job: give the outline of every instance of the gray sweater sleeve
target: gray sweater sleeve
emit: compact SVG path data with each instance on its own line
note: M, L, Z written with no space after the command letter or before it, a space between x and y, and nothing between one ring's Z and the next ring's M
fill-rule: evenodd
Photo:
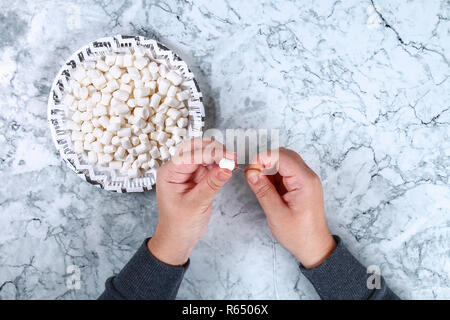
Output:
M346 248L339 237L334 236L337 246L328 258L323 263L316 267L311 269L307 269L300 265L301 271L313 285L321 298L327 300L395 300L399 299L387 286L383 278L381 278L379 289L369 289L367 285L368 277L372 275L366 272L366 268L357 261L356 259Z
M161 262L154 257L147 248L147 238L131 259L117 275L107 279L105 286L105 290L99 298L101 300L164 300L175 299L184 274L188 267L189 261L183 266L173 266L167 265Z

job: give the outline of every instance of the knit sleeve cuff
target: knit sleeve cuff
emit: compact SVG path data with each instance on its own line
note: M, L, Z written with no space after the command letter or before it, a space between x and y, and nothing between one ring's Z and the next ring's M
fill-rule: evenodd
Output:
M111 285L122 295L124 299L135 299L158 300L175 299L185 272L189 265L189 259L184 266L173 266L165 264L154 257L147 248L147 244L148 240L147 238L131 259L115 278L112 279Z
M365 267L358 262L343 244L339 237L333 236L337 244L335 249L327 259L321 265L308 269L301 265L300 266L301 271L305 276L313 285L321 298L326 300L331 299L331 300L340 299L344 300L357 299L370 299L374 292L374 289L368 289L367 283L368 275Z

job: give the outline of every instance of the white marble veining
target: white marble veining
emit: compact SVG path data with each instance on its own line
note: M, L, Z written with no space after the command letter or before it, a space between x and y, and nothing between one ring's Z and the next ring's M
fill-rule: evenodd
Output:
M325 1L209 1L12 1L0 0L0 299L65 299L96 298L103 289L105 279L123 266L143 240L153 232L157 219L155 194L115 194L98 189L81 180L61 162L52 143L46 117L46 107L49 88L59 67L72 52L88 42L104 35L137 34L153 37L170 46L190 64L204 93L208 128L280 128L284 145L299 152L323 180L328 221L333 232L340 235L353 253L365 264L378 264L391 288L402 298L450 298L450 136L450 5L448 1L391 1L371 0ZM179 292L179 298L244 299L314 299L318 296L299 271L295 260L272 239L261 210L239 171L217 198L208 232L191 256L191 265ZM66 288L66 267L77 264L81 271L81 289Z

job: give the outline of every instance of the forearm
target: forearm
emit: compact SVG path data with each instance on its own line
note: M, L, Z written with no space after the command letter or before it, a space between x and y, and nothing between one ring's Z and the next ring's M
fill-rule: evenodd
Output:
M118 275L110 278L106 281L105 290L99 298L101 300L154 300L175 299L184 274L188 267L189 261L184 266L171 266L163 263L154 257L147 248L147 239L131 259L119 273Z
M392 300L399 299L387 286L383 278L380 279L380 285L379 289L369 289L367 285L367 279L372 274L368 274L366 268L357 261L355 257L346 249L339 237L334 236L337 244L336 248L324 262L316 267L308 269L300 265L301 272L310 280L321 298L325 300L348 300L352 299L359 300Z

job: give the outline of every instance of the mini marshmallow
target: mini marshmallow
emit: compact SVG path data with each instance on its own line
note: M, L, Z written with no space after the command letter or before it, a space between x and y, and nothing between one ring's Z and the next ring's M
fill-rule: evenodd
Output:
M129 94L133 93L132 92L132 86L128 85L124 83L123 82L120 86L120 90L123 91L127 92Z
M148 143L146 144L150 143L149 138L148 140L148 135L144 133L139 135L139 139L141 143L145 144Z
M148 68L151 74L155 74L158 73L159 69L157 64L155 63L157 62L151 62L148 66Z
M93 92L90 99L93 104L96 104L100 102L102 97L102 94L99 92L95 91L94 94Z
M114 154L114 159L121 160L125 157L126 152L125 148L124 148L121 146L119 146Z
M92 112L88 111L81 113L81 118L83 121L87 121L91 120L93 115Z
M167 97L164 101L164 103L168 105L168 106L175 107L179 106L180 102L176 99L172 97Z
M83 133L79 131L72 131L71 137L72 141L82 141L84 138L84 133Z
M171 85L168 90L166 94L169 97L173 97L177 94L178 88L176 86L172 85Z
M128 73L124 73L121 77L120 79L122 83L126 84L130 83L131 79L131 77Z
M87 133L88 133L92 132L94 128L91 122L86 122L85 120L81 126L81 128L82 132Z
M147 134L151 132L155 131L155 128L152 123L147 123L146 128L145 126L142 130L142 132Z
M227 170L233 171L235 167L235 161L233 160L231 160L224 158L219 161L219 167L222 168L229 169Z
M182 83L182 78L179 74L172 70L171 71L167 73L166 78L175 85L177 86Z
M99 142L101 141L95 141L91 143L92 150L96 152L96 153L100 153L103 152L103 145Z
M161 64L158 69L159 74L164 78L164 76L165 78L168 72L168 68L164 65Z
M171 147L175 145L175 141L173 139L169 138L168 138L165 143L165 144L167 147Z
M127 71L130 76L131 79L134 80L140 80L141 78L141 77L140 73L138 69L133 67L129 67L128 69L127 67Z
M177 121L177 126L181 128L183 128L187 127L188 123L188 118L186 118L182 117L184 118L179 118Z
M145 107L149 106L149 98L147 97L143 97L139 98L136 98L135 101L137 106Z
M105 85L107 81L106 79L103 75L100 77L92 80L92 84L98 89L104 88L103 87L103 85Z
M109 71L109 72L114 79L118 79L121 78L123 72L121 68L119 66L115 65L116 66L112 66L110 70Z
M189 90L186 90L182 91L176 94L176 96L179 101L183 101L189 99L190 95L190 91Z
M119 67L124 67L124 55L122 54L120 54L116 56L115 65Z
M84 141L88 143L92 143L96 138L95 137L92 133L86 133L84 136Z
M88 97L89 93L88 89L85 87L81 87L80 90L79 95L81 100L82 99L86 99Z
M82 68L78 68L74 70L71 76L77 81L79 81L79 82L86 77L86 71Z
M165 119L165 125L166 127L170 127L175 125L175 120L173 120L173 119L169 117L170 118Z
M106 130L114 133L118 131L121 127L120 123L112 123L111 120L107 127Z
M102 127L106 129L109 124L109 117L106 116L106 115L99 117L99 120L98 120Z
M106 106L108 105L112 97L112 95L108 93L104 92L101 97L100 103Z
M111 140L111 144L115 146L120 146L121 144L120 139L121 138L117 136L113 136Z
M115 107L116 112L119 114L127 114L129 112L129 108L127 104L122 103L120 104L119 105Z
M128 150L132 148L133 147L130 141L129 137L123 137L121 140L121 144L124 149Z
M133 81L134 83L135 88L143 88L144 86L144 81L141 80L141 79L137 79Z
M98 139L100 139L101 138L103 134L103 130L99 128L95 128L92 133L94 136L95 137Z
M104 145L106 145L110 144L111 140L113 136L112 132L106 131L105 131L99 141Z
M137 146L136 146L135 150L138 154L142 154L150 150L150 144L144 144L142 143Z
M136 178L140 175L140 171L139 168L130 168L129 170L128 168L127 174L129 178Z
M141 70L148 65L148 59L145 57L137 57L134 62L134 66L138 69Z
M156 114L153 118L152 116L152 121L157 125L163 125L165 120L165 117L163 113L156 113Z
M123 128L117 131L117 136L122 137L131 137L131 128Z
M98 78L102 76L102 72L98 71L100 70L93 69L91 69L87 71L87 76L91 78L92 79Z
M113 97L121 101L126 101L128 99L129 95L129 93L125 91L121 90L118 90L113 93Z
M153 146L149 152L152 158L155 159L159 158L160 157L160 153L158 148L155 146Z
M109 66L107 65L105 61L101 60L99 60L98 62L97 60L96 67L97 69L103 72L107 72L109 70Z
M150 114L149 110L146 108L135 108L133 112L134 116L145 120L148 119L148 118Z
M149 160L148 154L146 153L142 153L144 154L139 154L137 160L140 164L145 163L143 162L148 162Z
M98 163L101 165L106 165L110 163L113 159L113 157L109 154L98 154Z
M115 63L116 59L116 55L114 54L109 54L105 56L105 62L107 66L113 66Z
M154 108L156 108L158 106L161 99L161 96L157 94L153 94L151 97L150 102L150 106Z
M109 92L112 92L118 89L119 89L119 82L118 84L117 80L113 79L113 80L108 81L106 88ZM114 97L114 94L113 95Z
M83 143L83 149L86 151L91 151L92 149L92 148L91 144L85 141Z
M132 137L131 138L131 142L133 146L138 146L136 145L140 144L140 141L138 137L134 136Z
M125 54L123 58L123 66L126 67L132 67L133 65L133 55L129 54Z
M116 161L118 160L109 162L109 168L111 169L118 170L122 168L122 161Z
M164 160L166 160L170 158L170 154L168 148L165 146L161 146L159 149L161 159Z
M92 165L95 165L93 164L97 163L97 153L94 151L89 151L88 154L88 163Z
M141 88L138 88L133 91L133 94L135 98L145 97L149 95L150 93L150 88L146 88L145 87Z
M157 112L160 113L166 113L168 111L169 107L168 105L163 103L164 104L162 104L157 108Z
M148 69L149 68L144 68L139 72L141 73L141 77L142 81L149 81L153 79L151 78L153 78Z
M178 149L176 146L173 146L169 147L169 153L171 156L175 156L176 153Z
M171 84L170 83L168 80L161 78L160 77L160 82L158 84L158 93L162 95L166 95L167 92Z
M99 116L107 115L108 113L107 107L105 105L99 104L93 110L93 112L92 112L95 117L101 117Z
M136 105L136 101L134 99L130 99L127 101L127 105L131 108L134 108Z
M116 147L112 145L105 145L103 149L104 153L109 154L114 153L116 151Z
M122 168L120 169L120 173L123 174L127 174L128 169L131 167L129 163L127 162L123 162L122 164Z
M172 108L171 108L166 112L168 113L166 113L168 117L169 117L175 121L176 121L180 118L181 114L179 110Z

